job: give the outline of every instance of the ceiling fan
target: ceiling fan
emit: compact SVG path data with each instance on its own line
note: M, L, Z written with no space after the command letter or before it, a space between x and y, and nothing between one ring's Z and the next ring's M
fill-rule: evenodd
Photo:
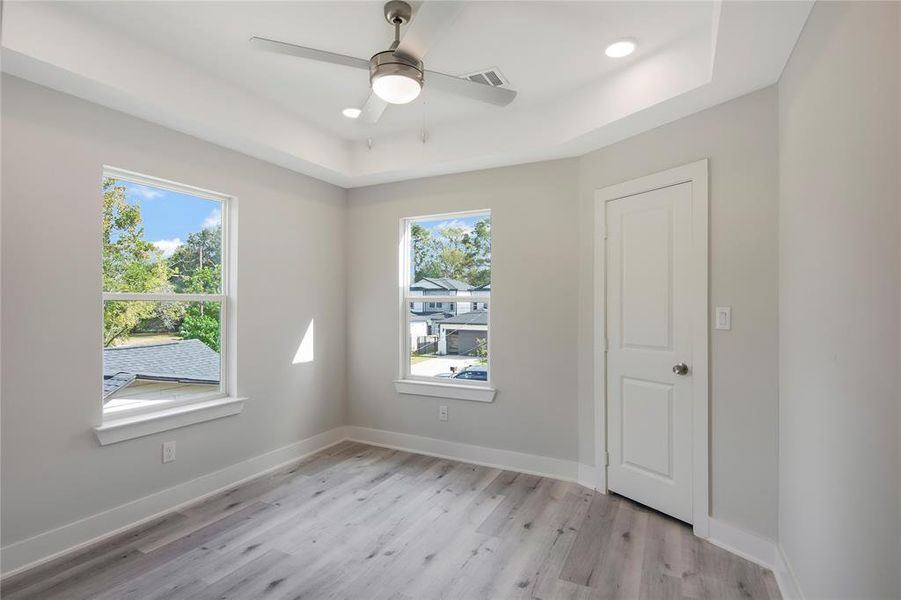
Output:
M261 50L368 70L372 93L362 108L363 121L371 123L377 122L388 104L406 104L418 97L424 85L452 94L500 106L507 106L516 96L516 91L424 69L423 58L429 46L446 28L462 9L462 2L423 2L413 22L411 4L402 0L390 0L384 6L385 19L394 27L394 40L388 49L376 53L368 60L261 37L251 37L250 43ZM401 25L408 25L406 32L401 39Z

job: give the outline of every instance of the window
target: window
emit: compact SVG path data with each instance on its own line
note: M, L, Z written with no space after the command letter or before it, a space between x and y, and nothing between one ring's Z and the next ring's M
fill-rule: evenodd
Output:
M117 418L226 396L225 350L228 337L226 329L228 305L226 227L230 198L215 193L108 168L102 180L103 209L102 270L103 323L102 328L103 381L102 398L105 418Z
M402 337L400 382L415 381L487 388L490 379L489 330L489 316L491 265L491 220L489 211L463 213L404 219L402 225L401 307L403 333ZM414 315L408 307L420 297L413 294L429 294L429 307L450 307L449 311ZM470 299L461 302L460 297L478 296L478 300Z

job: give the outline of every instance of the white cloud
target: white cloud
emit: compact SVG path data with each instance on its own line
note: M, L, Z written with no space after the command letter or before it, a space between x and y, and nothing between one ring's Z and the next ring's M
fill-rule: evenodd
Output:
M221 212L218 208L211 211L211 212L202 223L202 227L205 229L210 228L214 228L221 224Z
M165 192L161 190L156 189L141 185L134 184L130 186L130 190L148 200L164 196Z
M438 226L440 228L450 227L462 229L465 233L469 233L473 231L473 226L465 221L457 219L446 221L441 222Z
M169 240L164 239L152 242L155 247L161 251L164 257L170 257L178 247L184 243L178 238L174 238Z

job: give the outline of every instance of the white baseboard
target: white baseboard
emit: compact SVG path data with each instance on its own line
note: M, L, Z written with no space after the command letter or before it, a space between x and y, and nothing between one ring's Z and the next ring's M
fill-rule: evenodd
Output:
M4 578L90 545L146 522L199 501L342 441L348 437L345 427L341 426L289 445L255 457L113 508L8 545L0 549L0 560Z
M350 439L364 443L449 459L562 480L580 483L580 464L573 461L443 440L415 435L354 426L347 426L347 434Z
M781 545L776 542L746 531L719 520L710 518L710 533L708 541L728 551L769 569L773 572L783 600L804 600L798 581Z
M796 576L785 554L781 544L777 546L777 563L773 569L776 580L782 596L783 600L804 600L804 596L802 592Z
M599 479L597 467L580 463L578 465L578 478L577 482L581 485L590 489L598 491L602 493L606 493L606 490L598 490Z
M709 521L709 534L708 541L734 554L751 561L775 572L777 553L777 543L712 517Z

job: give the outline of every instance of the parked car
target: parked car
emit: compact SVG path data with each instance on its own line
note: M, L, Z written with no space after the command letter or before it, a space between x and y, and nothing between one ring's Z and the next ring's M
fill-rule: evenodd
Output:
M442 373L435 375L435 377L468 380L487 381L488 377L488 368L485 366L468 366L454 373Z

